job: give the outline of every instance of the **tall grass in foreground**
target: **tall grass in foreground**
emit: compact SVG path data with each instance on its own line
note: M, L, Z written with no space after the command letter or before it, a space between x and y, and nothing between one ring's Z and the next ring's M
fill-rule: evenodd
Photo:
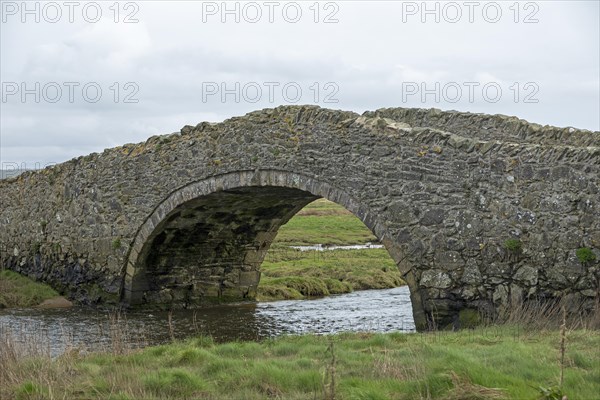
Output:
M597 316L555 319L549 308L537 308L524 304L520 309L506 310L507 324L485 326L456 332L440 331L417 334L394 333L386 334L353 333L325 336L289 336L261 342L237 342L217 344L205 336L137 350L125 345L112 346L105 351L93 354L71 351L55 359L49 357L42 336L39 342L19 347L9 336L2 334L0 345L0 398L6 399L232 399L535 399L541 396L541 386L551 396L563 375L562 392L570 399L595 399L600 390L600 333L589 325ZM540 321L541 316L548 317L548 322ZM563 331L554 322L565 325ZM116 341L125 336L118 333Z
M600 299L596 299L595 303L590 309L590 304L582 301L574 301L568 298L564 298L544 299L536 298L512 304L501 310L497 315L493 317L482 315L482 319L486 324L491 325L499 324L508 325L521 326L530 330L544 331L545 330L559 330L564 323L567 330L583 329L594 330L600 330Z
M98 324L98 329L107 333L108 341L102 345L96 344L93 349L85 345L75 345L73 335L65 329L61 329L60 338L53 343L48 332L38 326L28 325L20 325L15 331L14 327L0 326L0 399L25 398L54 398L53 386L58 382L65 386L70 384L70 378L73 373L72 368L76 361L91 353L117 356L131 353L134 349L148 346L143 333L134 335L129 328L127 321L121 314L115 312L107 315L106 324ZM7 388L20 383L20 391L13 393L4 393L2 388ZM52 349L52 344L62 347L60 356L55 357L56 349Z

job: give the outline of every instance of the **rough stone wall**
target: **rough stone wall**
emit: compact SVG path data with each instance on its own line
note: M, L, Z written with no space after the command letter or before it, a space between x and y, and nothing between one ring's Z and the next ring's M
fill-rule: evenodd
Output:
M327 197L354 212L383 242L410 285L416 324L423 329L432 318L440 324L455 323L461 310L472 308L495 312L511 303L529 297L566 295L586 301L598 296L600 232L600 133L566 128L543 127L510 117L416 109L386 109L359 114L307 106L294 106L258 111L217 124L202 123L174 134L153 137L141 144L131 144L82 157L41 171L25 173L16 178L0 181L0 245L2 265L49 283L76 300L86 303L129 301L175 301L174 293L161 292L161 286L192 285L192 296L250 297L259 277L256 271L265 251L251 246L268 246L279 226L313 195ZM189 249L190 242L178 239L177 230L196 233L199 240L230 235L220 246L212 248L213 256L244 238L245 251L210 265L184 258L173 261L173 249ZM265 208L247 201L235 202L214 194L216 203L201 199L219 191L232 192L238 188L263 188L244 193L250 200L269 188L296 189L288 203L276 204L281 191L273 190L264 204L282 206L277 214L260 216ZM211 203L244 210L233 221L220 214L203 228L198 224L218 211ZM598 259L582 264L574 253L580 247L591 247ZM173 272L176 266L195 266L196 282L184 278L186 268ZM519 251L506 249L508 239L522 247ZM202 259L206 245L194 260ZM159 246L167 239L174 245ZM189 225L181 222L187 214Z
M254 299L260 277L260 266L279 227L310 202L318 198L308 192L284 187L240 187L239 174L229 174L217 178L226 190L215 191L214 187L207 190L193 190L198 184L187 186L184 190L187 196L178 191L162 204L145 223L133 244L129 253L124 290L124 298L128 304L149 304L184 307L188 307L211 300L225 300Z

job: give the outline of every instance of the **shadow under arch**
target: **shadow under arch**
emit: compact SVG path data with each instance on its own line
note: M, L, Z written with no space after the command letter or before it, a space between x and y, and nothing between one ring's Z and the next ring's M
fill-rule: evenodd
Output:
M258 169L231 172L206 178L177 189L158 205L138 230L129 251L123 271L121 301L128 306L151 303L178 304L182 305L214 299L238 300L253 297L260 278L259 268L279 228L309 203L319 198L325 198L341 205L360 219L382 243L398 267L409 287L415 324L418 329L425 327L426 321L421 299L414 276L399 247L388 234L385 223L366 206L343 190L320 178L282 170Z

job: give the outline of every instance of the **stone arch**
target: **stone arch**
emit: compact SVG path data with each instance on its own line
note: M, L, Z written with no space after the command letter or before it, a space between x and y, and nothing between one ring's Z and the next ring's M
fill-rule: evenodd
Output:
M201 202L211 197L210 201L226 207L228 202L237 195L245 199L265 195L257 201L272 200L285 195L288 206L277 203L275 214L260 216L266 222L255 231L244 232L250 241L228 239L229 243L208 244L208 248L193 248L191 252L196 255L204 252L209 258L219 252L218 258L226 251L227 244L244 247L227 262L238 263L234 272L220 266L214 267L212 271L221 274L225 280L228 273L239 274L236 282L205 282L208 286L197 288L206 297L244 298L251 295L260 278L257 271L279 228L307 204L319 198L325 198L341 205L358 217L381 241L400 270L409 287L416 326L425 326L425 315L413 272L407 263L399 246L392 240L385 223L367 206L351 196L344 190L319 177L281 170L268 169L231 172L213 176L191 183L173 192L155 208L139 228L130 247L124 268L121 298L126 305L132 305L160 300L160 294L156 293L157 281L152 285L152 279L148 264L161 262L170 255L153 253L153 247L161 246L168 238L165 231L183 229L180 225L175 226L173 221L189 218L196 227L207 214L201 214L207 205ZM235 218L213 208L206 212L220 214L221 220L217 224ZM206 229L214 229L216 224L199 229L199 236L208 238ZM257 209L256 203L254 212L264 212ZM193 292L195 288L187 287Z

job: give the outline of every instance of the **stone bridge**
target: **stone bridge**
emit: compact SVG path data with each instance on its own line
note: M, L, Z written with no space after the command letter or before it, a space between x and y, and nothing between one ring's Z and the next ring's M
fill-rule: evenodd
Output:
M309 106L292 106L258 111L216 124L204 122L169 135L150 137L145 143L124 145L0 182L0 238L2 266L47 282L74 300L89 304L152 304L180 308L208 301L253 299L259 282L261 263L279 227L310 202L322 196L344 206L362 220L384 244L409 286L417 327L458 325L463 310L483 310L492 314L515 302L530 298L565 296L590 305L598 295L600 244L600 133L568 128L543 127L513 117L440 111L435 109L383 109L361 115ZM596 254L580 261L576 251L586 247Z

